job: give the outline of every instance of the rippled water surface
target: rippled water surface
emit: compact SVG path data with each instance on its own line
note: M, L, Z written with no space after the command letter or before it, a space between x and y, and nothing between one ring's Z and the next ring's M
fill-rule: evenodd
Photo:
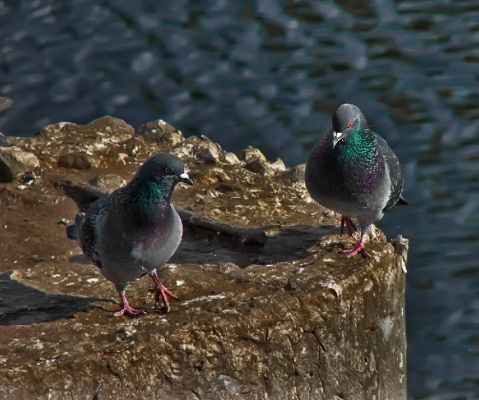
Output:
M407 297L409 390L411 399L479 399L479 267L476 249L478 243L479 173L479 1L472 0L277 1L178 0L104 1L0 0L0 95L14 97L15 107L0 114L0 125L5 133L31 135L45 124L62 120L84 123L106 113L121 117L134 125L160 117L180 128L186 134L206 133L229 150L238 150L251 143L260 147L271 157L279 156L290 164L304 162L311 145L328 125L332 111L340 102L353 102L362 108L374 129L386 137L402 161L407 181L405 193L413 205L389 213L380 224L390 235L403 234L411 239Z

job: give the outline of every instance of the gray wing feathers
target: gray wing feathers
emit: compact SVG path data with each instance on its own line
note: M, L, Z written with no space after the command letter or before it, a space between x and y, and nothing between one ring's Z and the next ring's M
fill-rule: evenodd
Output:
M404 181L401 172L400 164L398 159L395 153L391 149L387 143L380 135L376 134L376 139L381 152L384 158L384 160L388 168L391 182L391 189L389 199L384 209L387 210L393 207L399 201Z
M83 218L76 219L76 224L79 235L79 240L84 254L92 260L100 269L102 266L97 250L98 240L98 232L99 226L106 214L107 204L108 197L103 197L91 204Z

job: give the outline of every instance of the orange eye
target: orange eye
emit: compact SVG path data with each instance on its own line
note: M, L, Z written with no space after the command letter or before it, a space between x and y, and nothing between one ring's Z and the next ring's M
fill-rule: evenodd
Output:
M348 124L348 128L352 128L353 127L353 123L351 122Z
M165 167L163 171L165 174L172 174L173 171L171 171L173 170L167 167Z

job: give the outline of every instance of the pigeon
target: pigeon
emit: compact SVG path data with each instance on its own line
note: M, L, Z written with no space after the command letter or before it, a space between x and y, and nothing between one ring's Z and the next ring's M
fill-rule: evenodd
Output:
M365 249L365 239L372 224L382 219L384 212L397 204L408 204L402 196L403 180L399 160L385 140L378 134L371 130L364 115L358 107L352 104L342 104L336 110L332 119L332 127L318 141L309 155L305 171L305 184L312 198L325 207L341 214L341 236L346 228L351 236L357 229L353 218L358 222L361 232L359 241L353 248L342 251L349 256L353 256L359 253L366 257L370 256Z
M113 283L120 296L121 308L115 312L114 316L135 316L145 313L130 306L126 296L126 289L129 283L147 274L152 278L154 285L155 305L159 306L160 296L168 313L169 309L169 298L179 299L164 286L157 274L157 268L168 261L176 251L182 238L183 226L177 211L171 203L171 197L178 182L194 185L185 170L182 160L173 155L164 153L153 156L141 166L131 181L124 187L120 188L105 196L99 198L90 205L85 212L78 213L75 218L75 225L79 242L84 254L99 268L104 277Z

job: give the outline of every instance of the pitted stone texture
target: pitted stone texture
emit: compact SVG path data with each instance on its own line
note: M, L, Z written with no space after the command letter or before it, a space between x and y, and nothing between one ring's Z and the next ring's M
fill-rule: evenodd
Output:
M346 257L339 251L352 245L355 239L337 235L338 216L313 202L300 180L286 178L291 170L282 171L281 162L270 164L258 149L245 150L238 161L205 137L193 137L171 145L144 138L114 118L108 117L89 125L51 125L40 137L15 139L16 146L37 156L39 180L27 190L18 191L15 183L0 184L0 203L7 211L0 214L0 235L9 239L0 241L0 281L2 296L0 307L0 398L62 399L66 398L220 400L331 400L406 400L404 294L407 241L401 238L389 244L380 230L373 230L367 244L373 258ZM172 304L172 311L166 316L153 309L154 299L147 293L151 285L146 277L133 284L129 292L131 304L148 312L139 319L114 318L111 313L117 308L115 290L96 267L87 264L76 242L67 240L62 219L73 221L77 208L56 182L67 180L84 183L113 173L112 186L122 179L128 180L146 158L160 150L180 154L196 183L193 187L178 186L173 203L208 219L206 224L185 223L184 239L171 264L160 270L163 282L183 300ZM88 152L101 161L96 169L56 168L60 153ZM272 172L256 174L242 167L257 160ZM263 241L245 241L243 235L248 229L261 230ZM95 199L101 191L93 187L83 200Z
M97 176L90 181L91 185L92 185L100 189L101 191L108 192L115 190L126 185L127 181L118 175L114 174L103 174Z
M293 183L304 183L305 169L305 164L300 164L298 165L290 168L286 170L281 174L282 178Z
M137 130L137 135L142 136L149 141L152 141L171 147L175 146L181 143L184 139L182 133L178 131L172 126L160 118L159 120L152 121L140 126Z
M28 170L34 169L39 167L40 163L36 155L32 153L15 146L10 147L0 147L0 182L12 182L16 177L18 175Z
M69 153L65 153L60 155L58 161L58 166L63 168L84 169L89 169L94 168L99 166L100 160L92 155L85 152L77 152Z

